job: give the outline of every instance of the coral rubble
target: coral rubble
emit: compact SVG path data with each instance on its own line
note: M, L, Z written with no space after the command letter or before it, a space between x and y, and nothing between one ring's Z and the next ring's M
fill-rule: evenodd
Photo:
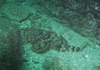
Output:
M44 69L45 70L71 70L70 66L62 60L61 59L57 57L52 57L54 58L47 58L42 65L42 66Z

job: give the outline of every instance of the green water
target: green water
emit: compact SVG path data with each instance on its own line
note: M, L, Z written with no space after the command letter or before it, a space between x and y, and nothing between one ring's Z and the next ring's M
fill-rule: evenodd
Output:
M0 0L0 70L100 70L100 1L98 0L47 0Z

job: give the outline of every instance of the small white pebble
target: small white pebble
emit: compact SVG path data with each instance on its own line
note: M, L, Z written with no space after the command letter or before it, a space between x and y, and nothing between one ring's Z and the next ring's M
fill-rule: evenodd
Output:
M85 55L86 58L88 58L88 55Z
M96 47L100 47L99 45L96 45Z
M74 62L76 63L76 59Z
M32 68L32 66L28 66L31 68Z

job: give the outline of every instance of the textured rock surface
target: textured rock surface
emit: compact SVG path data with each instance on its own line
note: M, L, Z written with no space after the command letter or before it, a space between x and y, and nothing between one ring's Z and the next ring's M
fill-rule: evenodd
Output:
M0 0L0 7L4 4L7 2L4 0Z
M6 2L9 2L7 3L12 2L24 2L26 0L6 0Z
M45 70L70 70L72 69L68 66L70 65L66 65L68 64L64 62L64 61L57 57L52 57L54 58L47 58L44 62L42 66L44 69Z
M19 3L8 3L4 5L3 5L1 9L0 8L1 12L1 13L5 14L9 19L13 19L18 21L22 21L28 18L30 14L29 8L26 7L28 6L22 5Z
M20 61L22 53L21 53L20 49L21 50L20 46L21 46L20 32L18 30L17 25L14 24L9 20L5 18L0 17L0 70L14 70L18 69L21 63L21 59Z

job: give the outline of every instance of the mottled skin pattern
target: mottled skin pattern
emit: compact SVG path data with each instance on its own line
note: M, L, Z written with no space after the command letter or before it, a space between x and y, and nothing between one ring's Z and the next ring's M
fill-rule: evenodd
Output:
M69 46L67 40L66 40L61 36L57 36L57 34L53 32L47 31L42 29L28 28L30 29L25 29L24 34L26 41L27 41L32 44L32 50L35 52L40 54L48 51L51 49L56 50L61 52L65 52L66 50L68 51L72 50L70 51L76 52L74 51L79 52L80 51L80 47Z
M50 38L52 33L51 32L47 32L43 30L31 28L32 29L26 29L24 33L26 40L32 44L32 50L37 53L43 53L49 50L50 48L50 40L51 42Z

